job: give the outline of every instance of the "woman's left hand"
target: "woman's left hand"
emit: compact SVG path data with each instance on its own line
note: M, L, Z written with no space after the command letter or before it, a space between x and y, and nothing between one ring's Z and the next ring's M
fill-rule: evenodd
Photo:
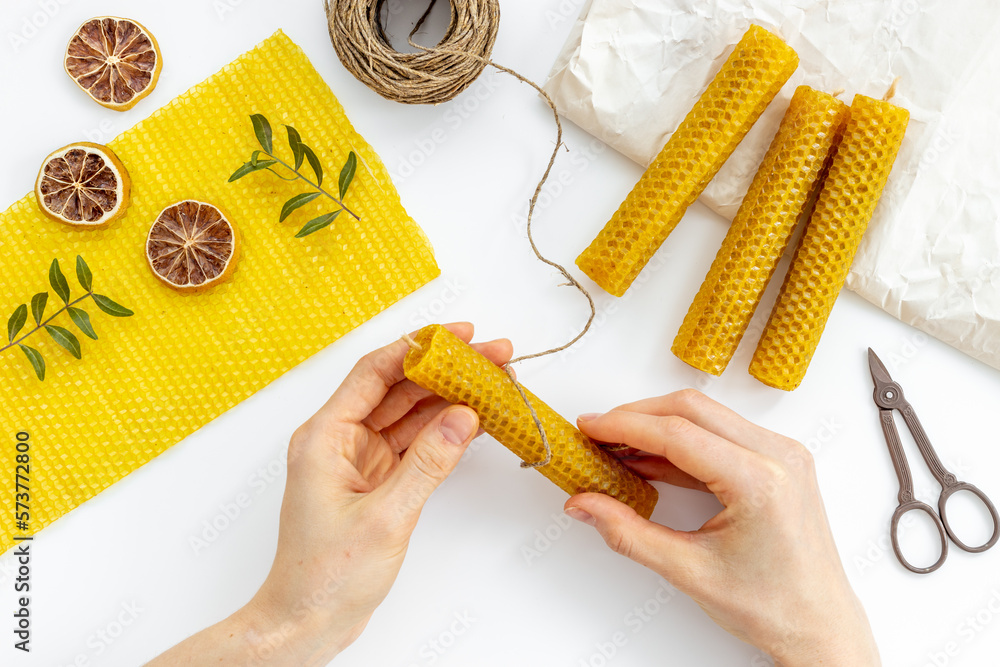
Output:
M408 344L399 340L362 358L326 404L293 434L289 447L287 482L281 512L277 554L266 581L250 603L229 618L182 643L151 664L174 664L190 657L206 664L214 658L235 658L285 665L324 665L357 638L393 584L405 556L411 535L426 500L457 464L478 429L478 415L468 407L452 406L404 378L402 367ZM499 340L473 346L495 363L505 364L513 353L509 341ZM462 340L470 341L474 327L466 322L447 325Z

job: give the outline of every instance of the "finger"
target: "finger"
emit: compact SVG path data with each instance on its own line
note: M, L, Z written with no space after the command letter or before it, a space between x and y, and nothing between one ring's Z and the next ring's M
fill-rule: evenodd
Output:
M706 492L710 492L706 484L683 471L666 459L658 456L634 456L630 457L618 457L627 467L646 479L665 482L674 486Z
M432 396L418 403L405 417L381 431L381 435L387 442L394 453L399 454L408 448L418 433L442 410L451 405L448 401L436 396ZM486 432L480 427L473 438L474 439Z
M406 415L420 401L432 396L432 392L421 387L409 380L403 380L392 387L381 402L374 408L369 416L364 420L364 424L373 431L381 431ZM509 361L513 352L513 348L509 340L503 339L491 341L472 345L472 347L496 364L501 365Z
M731 491L747 486L743 483L748 467L754 464L756 454L716 435L681 417L675 416L657 416L621 410L614 410L599 416L578 422L582 431L591 438L606 442L620 442L648 453L668 459L682 471L701 481L727 505Z
M405 379L403 371L403 361L409 348L405 340L398 340L362 357L331 397L317 414L320 418L333 417L341 421L362 422L386 396L393 386ZM473 325L466 322L444 325L467 343L471 338L473 333Z
M565 503L564 510L572 518L594 526L612 550L657 572L680 589L687 580L694 577L702 558L702 553L694 538L695 534L677 531L645 519L637 514L634 509L609 496L598 493L584 493L572 497Z
M433 395L420 401L401 419L381 430L381 435L388 443L393 452L398 453L405 451L422 429L444 409L451 404L444 399Z
M612 448L605 449L609 454L646 479L665 482L674 486L706 492L711 492L704 483L678 468L663 457L647 454L635 448L620 444Z
M366 427L375 432L382 431L404 416L416 405L421 401L433 395L433 393L406 379L393 386L382 400L362 422Z
M379 490L387 506L397 508L402 518L408 522L415 521L428 497L454 468L477 432L479 423L476 413L466 406L450 406L441 411L419 432L405 452L396 468Z
M661 416L679 416L722 438L752 450L764 453L774 453L778 442L786 439L747 420L735 412L692 388L661 396L642 400L620 406L615 409Z

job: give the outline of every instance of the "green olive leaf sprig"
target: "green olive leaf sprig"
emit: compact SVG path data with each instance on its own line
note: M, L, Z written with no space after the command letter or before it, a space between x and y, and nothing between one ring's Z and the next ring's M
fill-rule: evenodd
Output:
M301 238L329 226L343 210L356 219L361 219L343 203L357 168L357 155L351 150L340 173L338 185L339 199L322 187L324 173L322 165L314 150L303 142L298 131L290 125L285 125L294 164L290 164L276 155L274 150L272 126L262 114L254 114L250 116L257 140L263 150L253 150L250 160L237 169L228 180L232 182L257 171L268 170L283 180L290 181L302 180L315 191L295 195L284 204L279 215L279 222L284 222L294 211L321 196L325 196L337 204L338 210L318 216L305 224L294 237ZM309 178L301 169L304 162L308 162L316 180ZM274 169L275 165L280 165L292 173L292 177L285 176Z
M46 367L45 360L39 351L24 344L24 340L43 328L54 341L79 360L82 354L80 341L72 331L50 323L65 311L70 319L83 334L96 341L98 336L92 325L89 314L76 305L90 297L101 311L115 317L128 317L134 315L133 311L117 303L108 297L94 292L92 288L93 273L80 255L76 257L76 271L79 284L87 293L71 302L71 294L68 282L61 270L57 259L53 260L49 270L49 284L64 305L47 318L43 319L49 295L46 291L32 296L30 303L31 314L36 326L23 335L18 335L27 322L28 307L25 303L17 307L7 322L8 344L0 348L0 353L14 347L19 347L29 360L39 380L44 380Z

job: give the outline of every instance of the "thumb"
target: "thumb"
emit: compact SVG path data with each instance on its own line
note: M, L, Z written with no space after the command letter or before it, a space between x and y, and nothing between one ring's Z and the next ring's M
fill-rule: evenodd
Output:
M397 506L419 513L429 496L452 471L477 433L479 422L477 414L470 408L463 406L451 406L443 410L421 429L403 455L400 463L386 482L387 491Z
M696 548L691 538L695 534L674 530L641 517L629 506L607 495L599 493L584 493L573 496L565 503L564 510L570 517L594 527L612 550L653 570L674 583L674 575L682 571L691 571L697 557Z

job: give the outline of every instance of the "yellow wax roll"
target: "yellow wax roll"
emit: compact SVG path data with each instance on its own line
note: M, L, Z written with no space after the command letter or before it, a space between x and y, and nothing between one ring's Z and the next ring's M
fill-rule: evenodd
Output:
M506 372L440 325L430 325L420 330L414 338L416 345L406 356L404 367L406 378L453 403L466 405L478 412L481 427L526 462L533 463L545 460L545 448L538 429L524 400ZM632 507L641 516L649 519L658 498L657 490L598 446L566 420L530 392L523 389L544 428L552 453L551 462L536 469L569 494L588 492L605 493Z
M841 135L849 106L830 95L801 85L792 97L787 111L713 263L679 330L672 347L673 353L692 367L718 376L725 370L743 336L810 197L819 182L823 168Z
M750 374L767 385L791 391L801 383L838 295L845 281L860 241L874 212L902 142L910 112L886 102L858 95L854 99L844 131L812 214L796 251L773 310L758 345L750 366Z
M779 38L761 27L752 25L693 108L683 120L612 218L576 262L579 268L610 294L621 297L683 216L686 210L700 195L798 65L797 54Z

